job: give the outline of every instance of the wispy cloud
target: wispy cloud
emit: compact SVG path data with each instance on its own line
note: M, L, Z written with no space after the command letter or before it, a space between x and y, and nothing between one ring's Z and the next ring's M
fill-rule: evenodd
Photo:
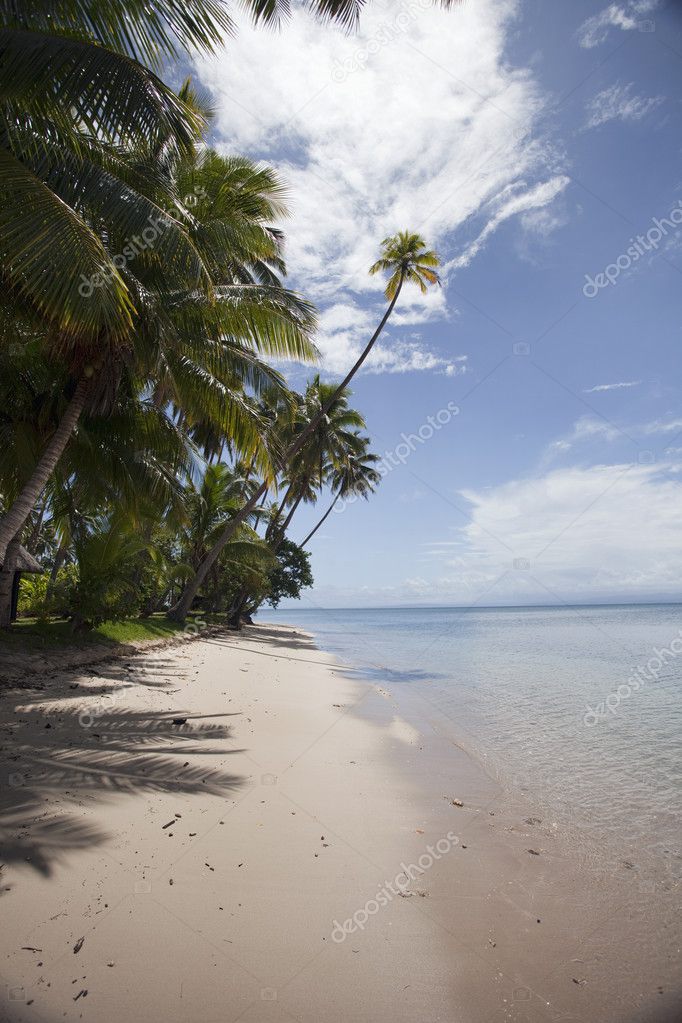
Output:
M580 27L578 31L579 44L584 48L594 48L607 40L612 29L627 31L637 30L642 31L651 31L653 26L648 16L658 5L658 0L627 0L623 3L612 3L596 14L587 19Z
M625 121L639 121L664 101L664 97L660 96L650 97L638 96L633 92L634 83L623 85L617 83L596 94L587 105L588 119L586 123L586 128L595 128L614 120Z
M639 439L682 433L682 419L676 418L655 420L641 423L628 424L621 426L595 416L587 415L578 419L568 433L547 445L540 462L540 467L545 468L562 456L566 455L579 445L588 445L594 442L611 444L618 441L628 442L632 445L633 460L639 456L635 446ZM603 385L602 389L609 389L620 385Z
M568 466L480 490L466 490L461 495L470 505L470 522L458 528L461 544L457 551L450 546L453 541L441 541L439 546L424 546L421 564L433 566L433 571L411 576L391 585L365 588L350 595L326 586L315 593L324 604L347 604L350 596L356 604L439 603L471 604L585 602L609 598L678 597L682 592L682 483L675 464L644 465L616 463L585 467Z
M498 541L502 541L519 557L529 561L529 576L513 570L505 581L505 588L522 592L531 588L541 598L544 586L563 599L608 593L641 594L653 591L679 593L682 568L682 519L679 515L682 482L669 474L669 467L614 464L588 468L568 467L535 478L516 480L483 492L465 493L473 507L471 523L462 531L470 543L470 566L494 579L509 562L509 555Z
M383 309L349 301L336 303L324 309L320 317L320 328L317 343L322 355L325 369L331 374L340 374L346 371L359 355L379 321ZM431 371L451 376L467 372L467 355L442 356L432 351L420 335L411 334L405 337L396 337L392 326L375 345L366 364L366 371L376 373L395 373ZM413 323L418 319L409 317L409 305L403 313L402 324ZM421 321L429 318L428 306L421 311ZM437 316L438 306L434 305L433 318ZM396 325L401 325L398 318Z
M664 434L682 431L682 418L667 420L656 420L643 425L640 429L644 435L649 436L659 434Z
M610 441L615 440L622 435L622 431L615 426L604 420L595 417L585 416L579 419L575 422L571 436L571 441L578 441L596 437L602 438Z
M367 275L381 238L403 227L418 230L438 249L451 271L473 259L503 221L548 207L568 184L545 136L547 99L529 68L514 67L508 59L507 40L517 9L516 0L479 0L447 10L426 4L397 30L396 14L377 4L367 6L358 31L351 36L319 22L298 5L285 28L276 34L242 25L237 44L227 41L225 54L196 62L197 76L211 91L216 110L215 137L221 150L244 152L275 164L291 189L293 215L287 226L287 259L291 280L324 310L328 306L373 302L381 294L381 280ZM404 328L447 315L447 289L423 298L416 292L405 292L412 305L392 322L392 343L382 346L367 368L376 371L421 370L455 373L455 363L426 341L403 337ZM356 337L346 328L346 335L323 339L322 348L337 370L347 368L356 350ZM454 246L467 252L464 259L453 259Z
M463 253L450 261L443 271L467 267L481 250L488 239L502 223L512 217L520 215L525 219L526 228L538 222L528 221L528 215L542 210L553 202L567 186L570 179L564 175L558 175L529 189L525 182L521 182L520 191L510 196L507 189L503 196L497 197L489 204L492 208L492 213L477 237L466 247ZM556 220L552 226L561 226L562 221ZM543 226L547 228L549 222L545 219Z
M583 393L590 394L592 393L605 392L622 389L627 389L641 385L642 381L624 381L622 382L618 382L596 385L583 391Z

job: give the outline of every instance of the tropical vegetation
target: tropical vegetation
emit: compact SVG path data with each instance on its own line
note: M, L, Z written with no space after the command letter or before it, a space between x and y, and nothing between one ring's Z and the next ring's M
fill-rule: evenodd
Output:
M286 284L281 222L287 215L287 192L275 171L239 156L222 156L206 143L211 110L189 81L176 93L159 77L163 62L187 49L213 51L233 26L221 0L106 0L41 0L21 5L0 3L0 259L0 626L12 620L17 566L34 554L44 571L21 579L18 614L70 622L73 630L91 630L108 621L162 614L181 623L192 609L225 614L237 624L264 602L275 604L313 584L306 546L341 497L369 495L379 480L363 416L351 406L349 385L384 329L406 283L425 288L437 282L438 258L419 235L404 231L383 241L380 259L369 272L388 274L386 311L354 366L338 385L313 376L302 394L290 388L281 370L284 360L315 364L316 310ZM333 503L300 544L289 536L298 509L329 493ZM362 0L315 0L312 6L321 16L349 24L358 16ZM256 21L276 22L289 12L282 0L249 0Z

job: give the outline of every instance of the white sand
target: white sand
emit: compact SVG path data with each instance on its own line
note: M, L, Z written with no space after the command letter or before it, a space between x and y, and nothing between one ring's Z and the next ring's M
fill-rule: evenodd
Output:
M621 1020L675 976L673 934L662 935L655 954L641 948L623 956L624 927L636 938L631 897L620 903L590 863L572 861L548 822L525 824L522 812L453 741L448 721L427 701L359 681L296 630L267 626L199 641L50 680L43 691L7 691L0 701L2 869L0 960L6 990L0 1013L3 1022L84 1020L131 1023L262 1023L297 1020L307 1023L399 1023ZM363 926L339 941L341 924L356 913ZM407 885L401 865L417 864L421 855L424 872ZM659 947L671 950L664 964Z

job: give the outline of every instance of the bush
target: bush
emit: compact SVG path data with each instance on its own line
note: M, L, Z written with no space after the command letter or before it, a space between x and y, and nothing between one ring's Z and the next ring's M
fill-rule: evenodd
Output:
M303 589L312 587L314 581L310 565L310 553L286 538L281 544L276 554L276 564L269 574L268 587L265 602L276 608L284 597L297 599Z
M40 620L45 620L51 617L68 617L71 603L71 594L78 580L76 565L70 564L60 568L54 584L50 585L49 573L21 576L18 605L18 617L34 617Z
M46 600L49 578L48 573L38 574L22 575L20 583L17 613L19 617L30 617L43 618L47 617L46 606Z

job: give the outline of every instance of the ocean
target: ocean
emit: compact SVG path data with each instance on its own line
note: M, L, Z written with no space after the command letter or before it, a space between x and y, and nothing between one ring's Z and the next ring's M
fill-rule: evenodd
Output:
M448 716L455 738L503 785L522 793L567 829L588 835L616 861L634 863L643 874L671 884L682 878L682 833L679 820L682 791L682 605L624 605L467 609L454 608L310 609L262 610L257 621L293 624L313 634L318 645L356 668L368 679L410 687Z

